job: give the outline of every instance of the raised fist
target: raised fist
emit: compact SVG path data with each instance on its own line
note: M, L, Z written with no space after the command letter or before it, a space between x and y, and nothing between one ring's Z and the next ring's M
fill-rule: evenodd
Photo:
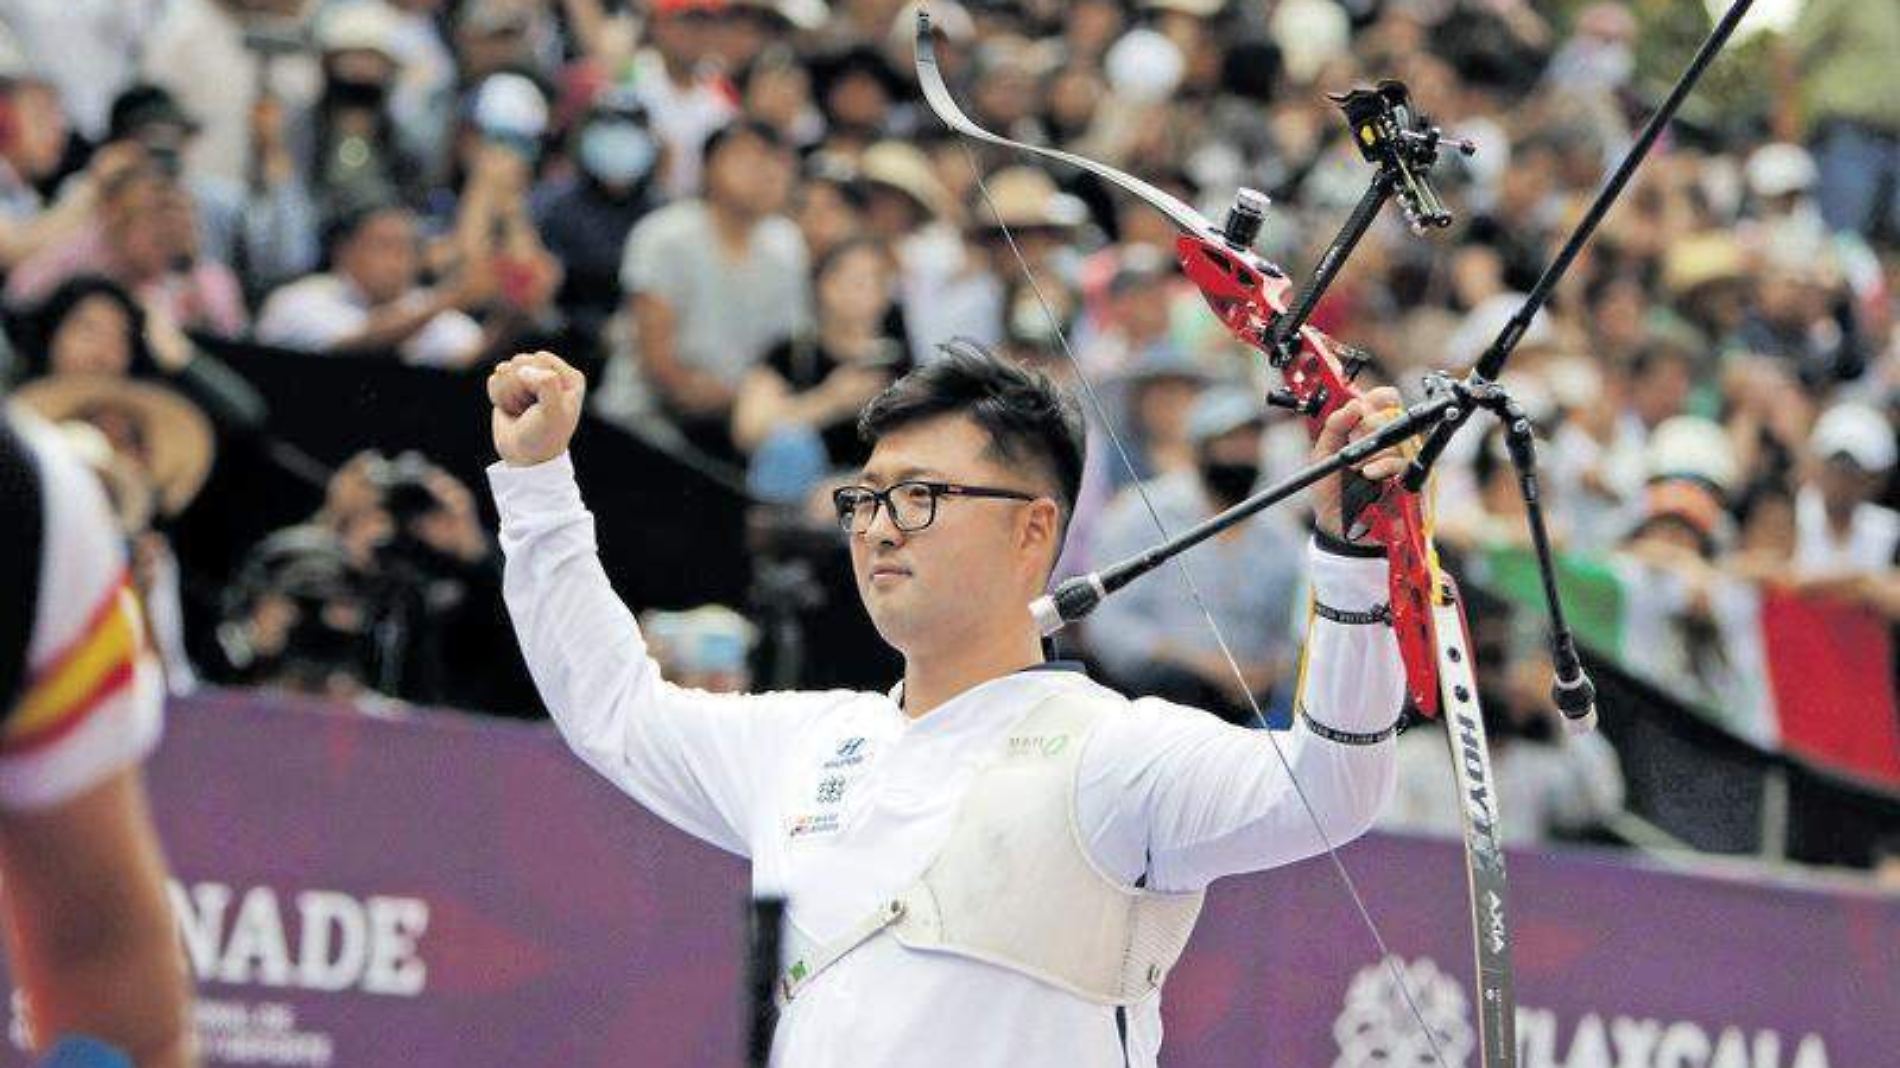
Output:
M542 351L514 356L493 368L486 387L493 407L492 429L495 446L500 457L511 466L532 466L555 458L565 451L578 426L585 389L584 375L550 352Z

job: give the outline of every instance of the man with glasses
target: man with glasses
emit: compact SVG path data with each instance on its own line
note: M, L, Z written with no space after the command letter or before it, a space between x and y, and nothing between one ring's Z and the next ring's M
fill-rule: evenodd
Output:
M514 357L489 378L498 462L490 470L507 558L504 592L529 667L564 737L581 758L640 803L688 833L751 859L755 890L788 898L787 952L773 1062L786 1067L1154 1066L1160 1041L1160 986L1184 945L1211 879L1300 860L1340 841L1369 827L1393 787L1392 735L1403 687L1395 637L1379 621L1387 570L1380 553L1342 540L1336 479L1314 488L1321 530L1307 556L1319 611L1297 700L1304 714L1283 747L1305 804L1265 735L1159 699L1130 700L1093 682L1071 664L1047 662L1027 604L1044 591L1074 505L1084 459L1081 423L1071 403L1042 377L958 343L872 400L859 423L872 452L856 480L835 494L861 597L881 636L905 657L904 678L885 694L844 691L717 695L679 688L661 678L631 615L608 585L567 453L585 390L580 374L547 352ZM1341 408L1315 447L1327 453L1370 430L1369 413L1398 402L1389 389ZM1396 476L1404 461L1385 455L1363 468L1372 479Z

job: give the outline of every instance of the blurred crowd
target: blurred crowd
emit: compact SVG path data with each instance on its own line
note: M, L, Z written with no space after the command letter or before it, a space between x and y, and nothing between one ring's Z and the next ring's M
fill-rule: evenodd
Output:
M970 338L1092 394L1090 466L1063 573L1139 549L1154 532L1146 498L1171 527L1199 520L1305 458L1304 424L1260 409L1268 372L1227 335L1175 267L1168 221L1091 178L955 138L921 104L911 67L916 4L871 0L0 0L0 253L8 350L1 367L16 399L62 424L112 488L174 690L208 679L343 694L479 702L453 688L458 617L495 613L496 552L472 490L423 454L362 454L336 470L285 460L325 486L323 507L214 577L181 575L168 536L197 495L222 446L272 425L272 405L215 353L219 341L263 345L291 359L370 355L470 376L521 348L552 347L589 370L595 415L736 485L763 508L821 525L823 492L864 459L853 418L865 401L951 338ZM1770 94L1703 108L1673 127L1522 343L1505 382L1538 424L1548 505L1559 547L1653 572L1656 672L1713 701L1735 689L1706 655L1730 583L1787 583L1900 617L1895 420L1900 401L1900 6L1851 0L1804 0L1791 20L1742 47ZM1371 355L1366 377L1415 391L1423 370L1468 367L1503 325L1696 41L1661 50L1642 0L931 0L945 75L969 114L988 129L1121 167L1219 218L1239 186L1273 198L1260 249L1302 279L1371 178L1327 93L1397 77L1439 126L1479 147L1436 168L1455 226L1422 239L1393 212L1377 221L1312 321ZM1109 679L1244 719L1287 712L1303 622L1302 517L1285 510L1246 526L1188 559L1194 585L1233 643L1238 676L1172 575L1150 576L1093 620L1081 649ZM1550 732L1536 643L1501 622L1488 704L1530 778L1588 783L1523 821L1531 834L1583 827L1617 804L1614 765ZM1527 536L1501 436L1472 429L1444 464L1437 527L1449 550L1473 553ZM651 619L676 672L719 689L748 685L749 649L785 629L723 610ZM191 581L217 618L186 626Z

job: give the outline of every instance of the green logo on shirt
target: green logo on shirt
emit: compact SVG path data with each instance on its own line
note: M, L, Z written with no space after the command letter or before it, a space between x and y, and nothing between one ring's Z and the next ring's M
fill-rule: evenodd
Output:
M1052 735L1021 736L1008 738L1008 753L1010 757L1037 756L1052 758L1063 752L1070 740L1070 735L1066 734Z

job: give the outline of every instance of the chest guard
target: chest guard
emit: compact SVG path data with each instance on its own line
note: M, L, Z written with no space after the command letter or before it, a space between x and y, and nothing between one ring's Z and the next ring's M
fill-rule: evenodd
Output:
M1066 693L1043 700L1006 734L998 751L972 779L943 848L917 881L837 940L795 960L780 982L780 997L788 1002L823 969L883 930L909 949L963 956L1019 972L1101 1005L1134 1004L1158 989L1183 950L1203 904L1204 893L1167 894L1124 885L1096 867L1083 846L1076 822L1075 799L1081 752L1101 717L1126 711L1119 697Z

